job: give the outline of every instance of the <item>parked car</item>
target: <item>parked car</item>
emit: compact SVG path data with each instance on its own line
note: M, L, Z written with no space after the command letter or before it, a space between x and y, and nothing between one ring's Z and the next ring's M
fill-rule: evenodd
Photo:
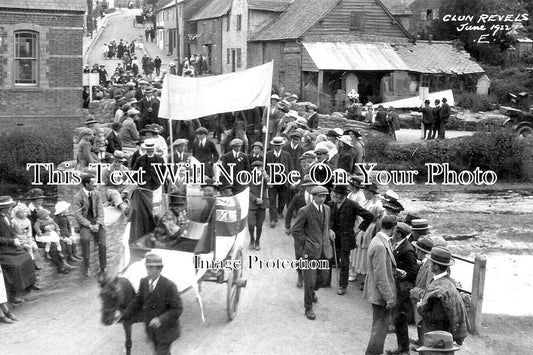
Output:
M500 112L505 115L510 117L504 123L504 127L509 127L516 131L520 137L533 137L533 107L529 107L529 111L523 111L515 108L504 106L500 106Z

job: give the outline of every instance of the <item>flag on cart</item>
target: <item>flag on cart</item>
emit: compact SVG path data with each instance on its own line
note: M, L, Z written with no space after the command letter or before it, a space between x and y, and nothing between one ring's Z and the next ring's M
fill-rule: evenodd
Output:
M195 78L167 75L164 80L158 117L176 120L189 120L220 113L250 109L260 106L265 106L269 104L271 95L273 62L265 64L235 73Z

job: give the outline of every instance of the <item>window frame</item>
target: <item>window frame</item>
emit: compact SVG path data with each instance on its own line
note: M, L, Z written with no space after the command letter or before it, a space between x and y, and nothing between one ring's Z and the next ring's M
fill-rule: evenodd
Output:
M353 11L351 12L350 13L350 17L349 26L351 31L356 31L365 32L365 12L359 11ZM356 24L358 18L360 19L358 27Z
M231 62L231 49L229 48L227 48L227 63L225 64L230 64Z
M13 32L13 43L14 47L13 58L13 82L14 86L19 87L39 87L39 62L40 57L39 48L39 32L33 30L21 29ZM32 72L32 77L30 80L33 82L16 82L21 80L19 76L20 72L20 69L19 65L22 60L32 61L34 65ZM31 35L32 43L33 48L31 48L33 56L20 56L19 49L21 48L18 46L20 35L25 35Z
M243 15L240 14L236 15L236 29L237 31L241 31L242 29L242 16Z

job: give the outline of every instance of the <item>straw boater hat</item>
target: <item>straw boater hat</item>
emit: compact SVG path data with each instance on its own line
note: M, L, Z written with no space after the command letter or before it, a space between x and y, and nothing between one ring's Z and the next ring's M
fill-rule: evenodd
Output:
M278 137L274 137L270 142L271 145L275 146L284 145L285 143L285 139L283 137L277 136Z
M448 248L439 246L435 246L431 249L431 253L429 257L429 260L440 265L447 266L451 266L453 265L455 261L452 257L451 251Z
M431 226L428 225L428 221L425 219L415 219L411 221L411 226L413 231L424 230L428 230Z
M127 160L123 151L119 150L115 150L113 154L113 158L114 160L123 162Z
M429 254L434 246L433 240L427 236L422 237L417 240L419 241L413 242L413 246L417 249L421 251Z
M54 208L54 215L57 215L66 211L67 211L70 206L70 205L68 202L64 201L60 201L58 202L57 202Z
M351 137L347 135L344 135L339 138L339 141L351 147L353 147L352 141Z
M178 146L182 144L188 144L188 140L183 138L178 138L180 139L176 139L173 143L173 146Z
M423 346L416 349L416 352L454 352L460 350L460 346L457 345L453 340L452 334L444 331L433 331L424 333Z
M16 204L10 196L0 196L0 209L3 209L15 206Z
M85 125L96 123L98 123L98 121L93 117L95 116L90 115L86 118Z
M162 258L160 255L150 252L148 252L145 256L145 266L163 266Z
M147 139L141 144L141 148L145 150L150 149L155 149L155 143L153 139Z
M35 188L30 190L27 197L26 196L26 200L30 200L39 199L45 198L43 189Z

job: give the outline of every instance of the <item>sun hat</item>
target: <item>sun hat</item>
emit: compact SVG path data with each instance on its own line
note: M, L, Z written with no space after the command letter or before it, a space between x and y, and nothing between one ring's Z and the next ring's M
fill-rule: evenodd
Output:
M423 345L422 347L416 348L416 352L432 351L430 352L454 352L460 350L460 346L457 345L453 340L453 334L443 331L432 331L424 334Z
M425 219L413 219L411 222L411 226L413 231L422 230L427 230L431 227L428 225L428 221Z
M0 209L5 208L7 208L15 206L16 204L13 200L11 196L0 196Z
M67 211L70 206L71 205L67 202L65 201L59 201L55 204L54 211L54 215L57 215L66 211Z

